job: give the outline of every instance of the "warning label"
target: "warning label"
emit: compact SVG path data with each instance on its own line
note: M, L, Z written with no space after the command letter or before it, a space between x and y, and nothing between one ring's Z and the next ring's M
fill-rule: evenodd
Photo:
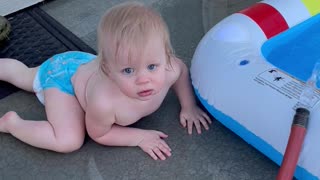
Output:
M294 99L298 101L299 101L301 93L305 88L305 83L297 80L281 71L277 69L270 69L261 73L257 76L255 77L254 81L264 86L270 87L271 88L281 94L290 99ZM310 106L312 107L316 105L320 100L320 94L318 90L314 90ZM299 104L295 105L298 106Z

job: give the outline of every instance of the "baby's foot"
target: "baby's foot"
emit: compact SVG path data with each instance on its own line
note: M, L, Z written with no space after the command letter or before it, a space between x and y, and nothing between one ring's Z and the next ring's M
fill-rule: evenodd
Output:
M11 119L17 118L19 117L16 112L12 111L9 111L0 118L0 132L6 133L10 133L9 132L6 128L6 126L7 122Z

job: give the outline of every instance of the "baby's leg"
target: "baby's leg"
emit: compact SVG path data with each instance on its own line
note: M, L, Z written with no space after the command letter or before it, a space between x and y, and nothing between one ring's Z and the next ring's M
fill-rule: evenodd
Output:
M39 121L23 120L13 112L10 112L4 115L0 120L0 131L9 133L24 142L33 146L64 153L73 151L78 149L82 146L85 136L84 113L75 96L68 95L54 88L45 90L45 105L48 121Z
M8 82L16 86L17 87L27 91L33 92L33 81L38 68L39 67L32 68L28 68L26 65L19 61L14 59L4 58L0 58L0 80Z

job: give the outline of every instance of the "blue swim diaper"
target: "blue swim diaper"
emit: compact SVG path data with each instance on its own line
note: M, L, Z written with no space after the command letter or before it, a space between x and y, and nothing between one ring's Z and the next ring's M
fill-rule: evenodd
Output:
M80 66L89 62L96 58L96 56L92 54L78 51L68 51L68 52L57 54L47 60L42 64L41 64L37 73L33 84L33 88L37 95L39 100L44 104L43 90L50 88L56 88L61 91L71 95L75 95L73 86L71 80L72 77Z

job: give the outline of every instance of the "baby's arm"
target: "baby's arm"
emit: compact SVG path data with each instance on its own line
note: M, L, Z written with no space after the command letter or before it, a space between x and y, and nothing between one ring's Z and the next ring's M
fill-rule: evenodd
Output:
M165 155L167 156L171 156L171 150L167 144L163 139L169 136L159 131L138 129L139 128L126 127L115 124L116 118L112 110L112 107L107 107L106 103L100 105L104 106L100 106L96 104L92 106L87 106L86 119L86 124L88 133L92 139L101 144L111 146L138 146L144 151L149 154L152 158L156 160L159 158L162 160L166 159Z
M201 132L201 124L203 125L205 129L209 129L208 123L211 124L211 120L209 116L197 106L194 94L192 89L191 82L189 75L189 72L187 67L180 59L176 58L175 63L177 64L177 68L180 69L180 73L178 78L176 82L174 83L173 88L175 91L177 95L181 105L180 121L183 127L187 127L188 129L188 133L192 135L192 131L193 125L195 126L198 133L200 134Z

